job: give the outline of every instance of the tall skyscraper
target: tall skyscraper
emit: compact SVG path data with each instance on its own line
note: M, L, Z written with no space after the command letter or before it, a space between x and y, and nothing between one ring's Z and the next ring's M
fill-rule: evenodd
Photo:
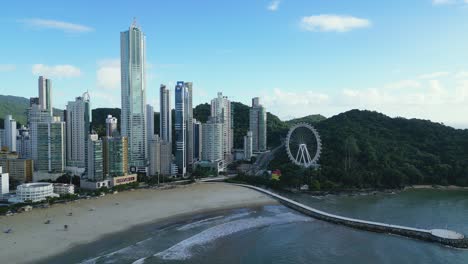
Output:
M17 151L16 146L16 138L17 132L16 123L15 119L13 119L12 115L8 115L5 117L4 124L4 134L3 147L7 147L10 152L15 152Z
M191 168L193 164L194 148L194 144L193 123L193 101L192 103L193 97L193 82L186 82L184 83L186 95L184 99L184 105L186 128L186 164Z
M252 99L252 106L250 110L250 121L249 119L250 127L249 129L252 133L252 143L254 152L265 151L267 148L267 115L265 107L262 106L258 97Z
M219 121L212 117L204 124L202 124L202 137L203 135L202 144L203 144L202 149L202 160L207 161L211 161L224 160L223 143L223 123Z
M40 76L38 80L39 97L39 101L38 105L40 105L40 109L48 111L52 117L53 112L52 103L52 81L42 76Z
M98 134L90 134L87 141L88 147L87 146L88 156L86 170L88 180L93 181L101 181L105 178L103 166L103 146L102 141L98 139Z
M52 121L52 117L48 111L40 109L40 105L33 104L28 110L28 122L30 130L31 145L31 149L32 159L34 160L34 164L37 170L38 162L38 123L47 123Z
M253 135L252 131L248 131L246 136L244 136L244 159L247 160L251 160L253 151L253 143L252 139Z
M65 122L52 121L48 122L37 123L37 170L40 171L54 173L60 173L64 171L65 165Z
M80 97L76 97L75 101L68 101L66 115L66 127L67 165L72 167L85 168L86 166L87 146L88 146L87 142L89 138L91 117L90 102L90 98L87 92Z
M223 147L224 159L228 162L232 160L231 155L233 144L233 132L231 110L231 104L227 97L223 96L221 92L219 92L217 97L211 101L211 116L217 121L215 122L223 123Z
M122 136L127 137L129 142L129 163L140 171L146 171L147 163L147 142L146 119L146 64L145 47L146 37L139 27L134 22L128 31L121 32L121 101L122 105L121 126L121 132Z
M162 141L171 142L172 142L172 120L170 94L170 90L166 88L166 86L165 85L161 85L160 90L160 136Z
M117 131L118 125L118 121L116 117L112 117L112 115L108 115L106 119L106 137L116 137L118 133L118 129Z
M147 139L148 141L152 140L155 132L154 127L154 109L150 104L146 105L146 115L147 119L146 123L147 129Z
M178 174L185 177L187 164L186 155L186 119L187 119L185 110L186 104L187 90L184 82L177 82L175 89L175 115L176 151L176 164L178 168Z
M193 150L194 155L193 157L194 161L198 161L201 160L202 156L202 126L201 122L200 122L195 119L193 119L193 137L194 141L193 146L194 152Z

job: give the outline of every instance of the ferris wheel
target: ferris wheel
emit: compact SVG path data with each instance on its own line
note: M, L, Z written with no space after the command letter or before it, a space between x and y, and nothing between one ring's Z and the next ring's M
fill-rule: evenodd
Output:
M290 160L295 164L304 168L316 167L320 166L317 164L321 154L322 145L320 136L316 129L312 126L306 123L299 123L291 127L287 135L286 142L286 150Z

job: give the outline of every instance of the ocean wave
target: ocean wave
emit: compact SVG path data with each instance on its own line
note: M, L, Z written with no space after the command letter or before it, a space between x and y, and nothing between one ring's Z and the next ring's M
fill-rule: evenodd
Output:
M225 217L223 216L216 216L218 217L214 217L205 219L191 223L185 225L176 229L179 231L184 231L198 227L208 224L214 221Z
M255 211L251 211L247 212L243 212L234 214L227 216L218 216L201 220L191 223L185 225L178 228L176 229L179 231L185 231L203 226L209 225L218 222L226 222L241 218L248 216L254 212Z
M155 256L165 260L184 260L189 259L192 255L191 251L194 246L202 246L212 242L220 238L224 237L243 231L266 226L298 222L303 222L310 221L310 218L293 213L284 213L269 217L265 217L247 218L221 224L210 228L187 239L182 241L167 249L154 255Z
M123 256L131 257L138 254L141 251L145 251L144 244L154 239L153 238L153 237L147 239L138 242L134 244L120 249L104 255L101 255L97 257L83 261L79 264L96 264L97 260L104 260L106 264L107 263L112 263L116 261L112 257L119 254Z
M142 258L141 258L133 262L132 264L143 264L146 258L146 257Z

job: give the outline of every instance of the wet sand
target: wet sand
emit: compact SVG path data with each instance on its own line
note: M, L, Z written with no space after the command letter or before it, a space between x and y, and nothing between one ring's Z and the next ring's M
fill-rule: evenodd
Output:
M56 205L46 209L35 209L31 212L23 213L8 217L4 216L0 217L0 229L12 228L13 232L9 234L0 233L0 263L31 263L65 253L67 250L95 242L104 237L150 223L163 222L169 222L169 220L212 211L272 204L277 203L267 196L249 189L222 183L206 183L204 184L195 184L168 190L161 190L147 189L125 192L89 200L81 200L67 204ZM68 231L63 230L65 223L69 226ZM50 224L43 224L48 219L52 220ZM72 216L67 215L72 211Z

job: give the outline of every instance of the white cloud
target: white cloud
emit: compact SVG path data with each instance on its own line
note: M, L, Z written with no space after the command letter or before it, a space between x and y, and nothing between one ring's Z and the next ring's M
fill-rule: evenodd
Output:
M468 4L468 0L432 0L432 4L435 6L451 5L458 4Z
M371 88L344 88L336 92L316 92L317 90L312 88L308 90L278 89L278 88L262 92L262 100L267 109L282 118L300 117L311 114L322 114L326 116L330 116L353 109L363 109L381 112L392 117L400 116L408 118L418 118L427 119L437 122L442 122L460 128L468 128L468 119L462 113L468 113L468 75L462 72L458 74L442 75L442 79L416 79L417 75L412 79L398 81Z
M16 70L16 65L10 64L0 64L0 72L10 72Z
M32 73L35 75L43 75L48 77L59 78L70 78L77 77L81 76L81 71L78 67L71 65L56 65L52 66L41 64L34 64L32 67Z
M109 59L107 60L102 60L98 62L98 68L96 76L97 76L97 87L105 89L119 89L121 84L120 67L120 59Z
M340 32L346 32L355 29L362 28L366 28L371 26L371 22L367 19L359 18L351 16L347 16L333 15L323 14L320 15L304 17L301 19L300 26L303 30L310 31L318 31L327 32L331 31Z
M462 71L458 72L455 76L457 77L455 78L462 79L468 79L468 71ZM468 0L465 0L467 1L468 1Z
M312 91L311 90L303 92L293 92L284 90L279 88L275 88L272 92L269 91L264 93L261 99L262 103L267 107L268 111L271 111L280 113L281 118L300 117L310 113L309 111L316 111L313 113L319 113L320 111L319 106L325 106L329 101L329 95Z
M443 5L454 4L455 2L455 0L432 0L432 4L435 5Z
M423 75L418 76L418 78L423 79L432 79L444 77L449 76L450 74L449 72L439 71L440 72L436 72L425 74L421 74Z
M34 28L45 29L56 29L61 30L65 32L72 32L76 33L87 32L93 31L94 29L90 27L78 24L75 24L62 21L45 19L35 18L31 18L33 19L23 19L18 21L26 25Z
M270 3L267 8L268 10L273 11L273 12L278 10L281 2L280 0L275 0L271 2Z
M413 80L403 80L401 81L400 81L392 83L386 85L385 88L390 89L398 89L413 88L417 88L421 87L421 83L417 81Z

